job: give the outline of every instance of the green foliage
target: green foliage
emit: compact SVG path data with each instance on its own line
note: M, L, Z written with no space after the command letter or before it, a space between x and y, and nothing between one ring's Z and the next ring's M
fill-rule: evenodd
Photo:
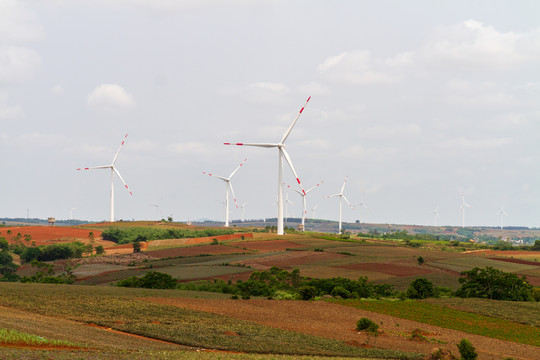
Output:
M423 299L435 296L434 284L428 280L424 278L418 278L411 282L408 288L406 293L408 298L415 299Z
M318 290L319 294L331 294L335 287L340 287L346 290L350 294L347 298L352 296L354 293L355 297L366 298L370 297L374 295L374 287L373 283L369 282L366 277L360 277L358 281L337 277L339 278L323 279L314 279L305 281L305 285L314 286ZM339 296L345 295L348 293L343 293Z
M351 292L341 286L335 286L332 290L330 294L334 297L340 297L344 299L347 299L351 297Z
M0 237L0 249L5 250L7 250L9 247L9 245L8 241L4 238L6 237Z
M420 265L424 264L425 261L423 257L421 256L420 255L417 259L418 264Z
M74 243L61 244L57 244L35 247L25 247L20 255L22 260L25 262L30 262L34 260L43 261L52 261L61 259L78 258L82 257L82 254L87 251L87 246L80 242L72 242Z
M539 302L540 302L540 288L536 287L532 289L532 297L534 301Z
M177 282L171 275L158 272L154 271L150 271L141 278L133 277L122 280L117 282L117 286L122 287L135 287L139 288L160 289L175 289Z
M302 300L310 300L314 298L317 294L317 290L315 287L305 285L307 286L304 286L300 287L298 291Z
M365 331L373 334L377 334L379 327L376 323L371 320L367 318L362 318L357 321L356 326L356 330L359 331Z
M0 252L0 281L18 281L18 276L15 271L19 268L17 265L13 263L13 259L11 255L7 250L3 249Z
M38 283L61 284L72 284L75 280L75 276L71 272L71 267L69 266L66 267L66 272L58 276L54 276L54 265L36 260L31 261L31 266L40 270L30 277L24 276L19 280L23 283Z
M99 245L95 247L95 249L96 255L100 255L104 253L105 251L103 246L101 245Z
M475 348L470 341L466 339L462 339L458 345L457 346L461 356L461 360L476 360L478 355L475 350Z
M145 227L127 227L123 228L115 227L111 227L101 233L104 240L109 240L121 244L131 243L139 237L143 237L138 241L146 241L160 239L167 239L190 238L215 236L231 234L235 232L231 229L217 229L191 230L174 228L168 229Z
M496 300L525 301L529 301L533 300L532 291L532 287L528 282L524 276L520 279L515 273L509 273L490 267L482 269L475 267L474 269L460 273L463 277L459 279L461 285L456 292L456 295L460 297L474 297L491 299Z

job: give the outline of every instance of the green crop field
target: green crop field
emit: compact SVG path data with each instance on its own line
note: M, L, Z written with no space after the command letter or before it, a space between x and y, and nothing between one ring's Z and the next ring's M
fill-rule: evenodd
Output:
M417 358L417 356L388 350L364 349L347 345L339 341L264 326L248 321L238 320L219 315L138 300L142 297L178 296L178 291L115 288L111 287L95 287L34 284L0 283L0 290L3 295L0 299L0 306L10 307L27 312L72 321L91 323L121 331L188 346L240 352L300 355L348 356L363 357L390 358ZM233 332L241 336L229 336L226 332ZM40 301L36 301L35 293L40 293Z
M400 301L376 300L372 301L352 300L340 300L332 299L331 302L411 320L441 327L463 331L473 334L479 335L536 346L540 346L540 329L533 326L521 324L517 322L483 315L455 309L426 302L414 301Z

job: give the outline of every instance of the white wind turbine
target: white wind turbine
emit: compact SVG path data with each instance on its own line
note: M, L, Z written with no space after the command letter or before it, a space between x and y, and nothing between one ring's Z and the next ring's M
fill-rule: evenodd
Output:
M501 221L500 225L500 229L503 229L503 218L504 216L508 216L508 215L504 210L504 203L502 203L501 208L501 210L497 213L499 213L501 217L500 221Z
M77 208L71 208L70 211L70 220L73 220L73 210L77 210Z
M286 195L286 196L284 200L285 208L285 223L288 221L289 217L289 204L293 206L294 208L294 204L288 197L289 193L287 190ZM293 211L291 211L291 217L295 217L293 215Z
M209 173L205 172L202 173L205 174L218 178L224 181L226 186L226 191L225 206L226 210L225 223L225 227L229 227L229 189L231 192L236 206L238 209L238 205L236 200L231 182L232 178L239 169L246 161L248 159L244 159L242 163L232 172L228 178L227 178Z
M313 190L319 186L321 184L325 182L323 181L320 182L304 192L291 187L290 185L286 185L290 188L296 192L302 197L303 203L302 224L302 231L305 231L305 219L307 219L307 215L306 198L307 194L308 194ZM315 210L317 206L316 205L313 209L312 207L312 212L314 215L314 210Z
M433 212L434 216L434 226L437 226L437 219L440 217L438 212L439 208L439 206L437 206Z
M312 213L312 219L315 219L315 210L317 209L318 205L318 204L316 205L311 209Z
M240 206L242 213L242 222L245 222L245 207L247 204L247 202L241 205Z
M463 194L462 196L462 203L460 207L461 210L462 208L462 228L466 227L465 226L465 208L468 207L470 208L471 206L469 204L465 203L464 196Z
M344 199L351 208L353 208L353 207L346 198L343 193L348 177L348 175L345 179L345 180L341 189L340 193L335 194L327 196L327 198L335 197L339 197L339 234L343 233L342 232L342 200Z
M110 203L110 222L114 222L114 175L115 173L122 182L128 192L132 195L132 193L118 171L115 166L116 161L128 135L126 134L116 154L113 159L112 163L110 165L106 165L93 167L82 168L76 169L79 170L102 169L111 169L111 182Z
M302 191L304 192L301 183L288 154L285 149L285 142L294 126L311 97L309 97L290 126L287 130L279 143L223 143L226 145L249 146L268 148L278 148L278 186L277 199L278 203L277 226L277 235L284 235L283 210L283 191L282 187L283 179L283 159L285 159L293 173Z

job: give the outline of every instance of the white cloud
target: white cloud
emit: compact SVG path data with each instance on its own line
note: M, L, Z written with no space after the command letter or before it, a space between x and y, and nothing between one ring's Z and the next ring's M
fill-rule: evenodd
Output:
M87 97L87 105L94 110L111 111L132 109L135 105L132 95L127 92L124 88L116 84L102 84L94 89Z
M347 83L367 85L395 83L400 78L384 70L385 64L385 60L373 59L369 51L355 51L353 52L345 52L335 56L327 58L323 63L319 65L318 70L324 78L330 81L341 83Z
M222 94L230 96L237 96L250 103L263 104L273 104L286 102L286 95L291 91L284 83L270 82L257 82L241 87L232 87L220 90Z
M0 104L0 120L9 120L20 119L25 117L25 114L21 106L7 106Z
M398 148L388 147L376 147L366 148L361 145L354 145L345 148L340 154L342 156L346 158L353 159L369 159L373 161L378 161L390 156L394 157L398 151Z
M41 58L37 52L28 48L22 47L4 47L0 49L0 85L4 84L5 85L17 84L26 82L32 79L34 73L41 65Z
M63 87L59 85L56 85L51 88L51 92L55 95L62 95L64 93L64 89Z
M447 82L444 88L445 93L444 98L446 102L455 105L461 105L485 107L485 106L494 107L506 107L520 104L520 100L515 97L512 92L510 87L504 84L489 82L473 82L466 80L454 79Z
M175 153L180 154L197 154L206 155L210 153L210 147L207 143L199 142L186 142L188 143L183 143L171 144L168 146L168 150Z
M319 83L313 82L311 83L302 85L298 87L298 90L303 93L311 96L314 95L325 95L329 93L330 92L328 88L324 85Z
M437 39L428 44L423 51L423 55L428 61L436 63L455 63L470 66L478 66L505 67L514 66L529 61L540 61L540 27L525 33L507 32L499 32L494 28L474 20L467 20L450 27L443 29L438 33Z
M509 138L471 138L459 137L444 141L436 145L436 147L444 149L465 150L471 150L494 149L504 147L513 143L515 139Z
M11 0L2 0L0 3L0 43L16 43L40 40L43 36L43 30L36 22L34 13L29 8L23 1Z

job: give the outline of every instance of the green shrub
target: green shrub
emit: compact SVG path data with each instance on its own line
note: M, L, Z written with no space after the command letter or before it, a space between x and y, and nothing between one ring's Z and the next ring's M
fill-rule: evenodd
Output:
M424 278L419 278L412 281L407 290L407 297L413 299L424 299L429 297L433 297L435 294L433 283L428 280Z
M302 300L309 300L314 298L317 294L317 290L315 287L305 285L307 286L303 286L299 289L299 293Z
M356 328L357 331L365 331L371 333L377 333L379 327L376 323L371 320L367 318L362 318L357 321Z
M177 281L171 275L158 272L154 271L150 271L141 278L133 277L121 280L117 282L117 286L124 287L150 288L155 289L172 289L176 287Z
M334 297L340 297L346 299L351 297L351 292L341 286L337 286L331 291L330 295L331 295Z
M465 271L460 274L464 277L458 279L461 285L456 292L456 295L460 297L472 297L485 298L495 300L524 301L531 301L533 297L532 287L528 282L524 276L520 278L515 273L509 273L490 267L482 269L476 267L469 271Z
M462 360L473 360L477 359L478 354L476 353L475 348L470 341L466 339L462 339L458 345L457 346L460 353L461 357Z

